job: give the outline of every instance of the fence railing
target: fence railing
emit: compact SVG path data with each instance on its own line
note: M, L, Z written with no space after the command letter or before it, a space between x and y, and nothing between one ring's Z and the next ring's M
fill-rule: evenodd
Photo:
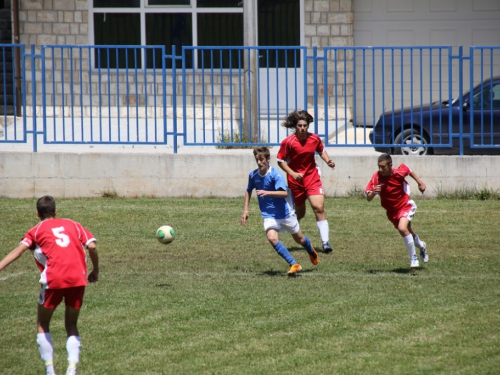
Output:
M33 151L37 151L37 144L117 144L162 145L177 151L179 146L238 146L260 144L278 145L290 133L280 125L284 116L295 109L307 109L315 118L313 131L317 133L328 147L375 147L389 150L400 147L448 148L457 144L463 154L463 147L500 148L500 88L492 78L500 75L500 47L471 47L467 57L459 47L458 53L448 46L392 47L326 47L321 50L302 47L185 47L167 56L164 46L74 46L46 45L26 51L24 45L0 45L0 149L2 143L33 143ZM359 128L352 139L345 130L352 127ZM429 114L423 103L433 103ZM408 108L410 113L400 112L400 108Z

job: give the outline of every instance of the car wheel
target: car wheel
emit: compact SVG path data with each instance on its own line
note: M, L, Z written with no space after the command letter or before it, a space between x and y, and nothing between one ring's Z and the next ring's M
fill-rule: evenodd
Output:
M404 155L427 155L432 154L432 148L426 147L429 142L427 138L421 135L419 131L414 129L412 134L412 129L406 129L395 138L395 145L402 144L407 144L422 145L420 146L396 147L395 146L394 151L395 154Z

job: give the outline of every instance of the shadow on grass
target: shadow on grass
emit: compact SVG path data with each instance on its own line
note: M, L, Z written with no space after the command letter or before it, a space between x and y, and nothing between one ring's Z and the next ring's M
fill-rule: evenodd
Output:
M164 288L165 287L170 287L173 285L166 283L162 283L164 284L157 284L156 287Z
M298 246L294 246L287 249L291 252L302 251L307 252L304 247ZM317 252L320 253L328 254L332 254L332 252L326 253L324 251L322 247L314 247Z
M291 275L287 275L286 271L276 271L274 270L264 271L258 274L262 275L274 277L275 276L284 276L292 278L296 277L300 277L301 274L314 272L318 270L314 269L302 269L299 273Z
M367 273L372 274L387 273L387 272L399 274L408 274L414 276L417 274L417 271L421 271L425 268L420 267L416 268L411 268L407 267L409 268L397 268L390 270L382 270L370 269L366 271Z

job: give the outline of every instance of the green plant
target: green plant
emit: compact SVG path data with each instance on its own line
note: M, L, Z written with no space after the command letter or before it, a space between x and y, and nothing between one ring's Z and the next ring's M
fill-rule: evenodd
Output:
M115 187L107 187L102 190L100 190L101 196L103 198L117 198L118 196L118 194L114 188Z
M448 191L443 190L441 185L436 189L436 195L437 199L468 200L492 200L496 200L500 199L500 193L496 190L489 189L485 186L480 189L468 187L461 187L454 190Z

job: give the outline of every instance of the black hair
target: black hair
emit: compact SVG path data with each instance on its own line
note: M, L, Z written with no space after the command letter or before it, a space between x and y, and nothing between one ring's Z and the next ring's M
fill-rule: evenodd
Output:
M39 215L40 219L44 220L45 219L56 216L56 206L55 199L51 196L47 195L38 199L36 207Z

